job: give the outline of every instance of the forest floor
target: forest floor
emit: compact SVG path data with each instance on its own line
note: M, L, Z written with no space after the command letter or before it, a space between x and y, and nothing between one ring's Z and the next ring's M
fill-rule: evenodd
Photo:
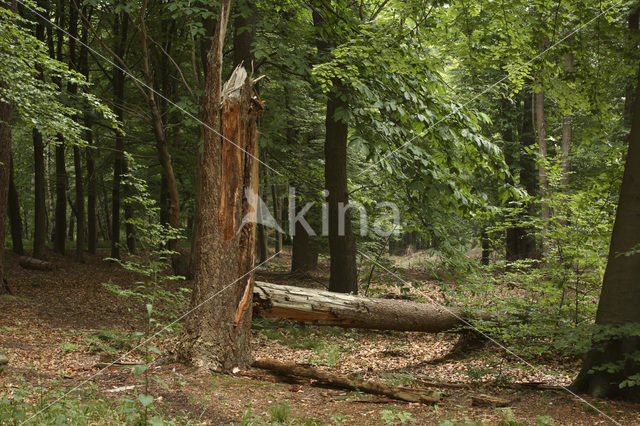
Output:
M362 393L322 387L308 381L287 383L263 370L238 371L234 376L204 373L161 357L150 369L152 377L162 380L151 382L149 391L155 398L152 409L166 420L211 424L337 424L551 424L584 425L613 423L607 416L624 425L640 425L640 405L587 398L588 404L558 387L568 385L579 369L579 360L546 359L533 362L533 369L491 342L453 333L431 334L350 330L322 327L304 327L293 323L255 318L253 329L253 357L312 364L340 373L352 373L389 384L421 389L431 382L444 383L439 389L445 394L438 405L405 403ZM108 291L101 283L109 282L133 289L139 279L116 264L102 260L106 253L87 257L86 263L51 254L55 269L50 272L30 271L19 268L17 256L7 252L5 272L13 295L0 297L0 351L7 352L9 364L0 378L0 423L11 423L9 406L24 402L25 418L63 396L62 403L87 406L83 414L90 424L123 422L122 412L93 408L85 401L92 400L115 407L143 390L131 367L110 368L97 375L101 363L116 359L138 344L144 309L144 303ZM295 278L286 272L289 256L285 254L257 272L257 279L270 282L322 288L327 282L327 263L321 262L317 271L305 279ZM407 262L399 262L401 274L423 284L418 292L440 300L440 283ZM507 408L472 406L472 397L479 394L501 397L510 401ZM167 353L175 343L177 329L155 338L154 344ZM47 413L57 412L54 405L30 420L34 424L56 421ZM372 280L372 291L387 292L382 274ZM188 287L188 282L169 282L166 289ZM186 296L183 303L167 308L175 314L188 303ZM140 354L134 350L128 357L131 361L140 361Z

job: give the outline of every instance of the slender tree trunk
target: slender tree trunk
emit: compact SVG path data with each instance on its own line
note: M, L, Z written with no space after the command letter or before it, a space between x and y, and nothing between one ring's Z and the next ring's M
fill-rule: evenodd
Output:
M245 187L257 194L258 179L256 119L262 111L262 103L255 99L252 79L242 79L240 69L231 78L243 84L237 90L225 93L221 115L220 111L222 58L225 34L229 15L230 0L222 0L208 60L202 103L202 126L203 148L198 157L197 215L193 257L194 271L194 287L191 305L196 310L186 318L181 351L183 358L199 367L214 370L230 370L235 367L245 368L251 364L250 347L251 300L255 249L255 212L248 199L243 197ZM244 152L233 145L222 141L220 135L209 129L222 129L221 134L243 148ZM254 220L241 225L241 220L250 213Z
M42 260L46 259L45 251L47 234L46 188L45 173L45 165L44 146L42 136L38 130L34 128L32 132L34 160L34 218L33 241L33 257ZM40 41L45 43L45 30L44 25L41 20L37 20L36 29L36 38ZM39 77L43 78L42 72Z
M259 263L263 263L266 261L268 254L268 247L266 233L265 226L261 224L257 224L257 247Z
M299 222L297 222L292 242L292 249L291 272L299 274L306 274L317 267L318 254L317 249L311 245L310 238L303 225Z
M110 227L111 225L111 221L109 215L109 202L108 195L105 183L103 177L99 176L100 181L100 185L102 189L103 202L101 203L103 207L104 219L104 225L106 230L105 241L107 240L112 241L113 239L112 232Z
M505 151L506 160L513 170L517 168L520 169L519 177L520 183L526 190L528 194L533 196L538 194L537 175L535 162L531 155L526 154L525 147L529 146L535 142L533 118L533 104L531 96L524 96L519 132L517 140L509 127L505 141L514 140L513 153L509 150ZM506 230L506 259L511 261L537 257L536 242L531 229L520 224L516 224ZM525 220L527 215L534 215L534 205L530 203L525 206L526 211L519 215L518 220ZM516 165L514 158L517 154L519 161Z
M69 196L68 199L68 203L71 210L69 217L69 225L67 229L67 239L72 242L74 241L74 233L75 223L76 213L75 204Z
M55 187L56 191L55 210L54 249L57 253L65 254L67 210L66 209L67 202L66 197L67 180L65 160L65 143L62 135L57 136L58 141L55 150ZM58 4L56 14L56 22L58 26L56 44L56 59L63 63L63 50L64 34L61 28L65 27L64 16L64 2L60 1ZM61 91L63 90L62 82L58 80L57 83Z
M84 184L83 173L82 158L80 148L76 145L73 150L75 177L75 207L73 213L75 213L76 229L76 246L75 259L79 262L84 262L85 226ZM73 0L70 1L69 24L69 65L71 69L82 71L77 60L76 49L76 40L78 36L77 19L78 21L78 12ZM75 84L69 84L69 92L72 97L77 93L77 87ZM75 117L79 120L81 117Z
M547 147L546 124L544 110L545 97L543 88L539 87L535 93L534 103L535 113L536 140L539 150L539 164L538 169L540 192L543 199L546 195L548 187L547 174L546 168L544 162L547 157ZM541 207L541 217L544 224L549 219L550 215L549 207L543 200ZM537 84L542 84L539 80ZM544 241L542 245L544 248Z
M561 149L562 149L562 180L561 182L564 187L567 187L569 183L570 169L570 162L569 158L571 146L573 125L572 127L573 118L572 114L568 113L563 118ZM566 52L564 59L566 72L571 73L573 70L573 55L571 52Z
M84 138L88 145L88 147L85 152L85 159L87 174L87 251L91 254L96 254L97 244L97 220L98 216L97 211L97 182L95 166L95 157L97 153L92 147L93 143L92 121L91 116L87 111L83 114L84 125L87 129ZM88 54L86 46L88 34L88 30L86 26L82 26L81 39L79 57L79 67L80 71L85 77L88 82L90 75L88 64ZM87 7L83 8L83 15L87 17Z
M136 250L136 246L135 227L131 221L134 216L134 209L132 203L125 203L124 209L125 227L127 250L129 254L135 254ZM124 189L125 197L129 197L133 195L131 186L127 184ZM123 174L128 174L128 164L126 160L123 163Z
M112 196L111 257L120 259L120 206L121 178L124 168L124 156L122 151L124 150L124 143L123 134L116 129L115 136L114 170L112 188ZM114 113L119 121L123 123L124 117L124 112L123 108L124 98L124 73L119 66L113 66ZM128 30L128 16L125 12L121 12L115 19L115 23L114 34L120 35L114 50L116 56L124 59Z
M6 229L6 223L8 199L10 172L10 163L11 141L12 136L11 132L12 114L12 109L10 105L0 101L0 293L7 291L4 282L4 252ZM12 2L13 10L15 10L15 2Z
M236 9L237 13L234 20L233 55L233 65L234 67L242 63L249 72L253 71L253 62L252 45L254 41L255 33L255 9L254 0L239 0L236 4Z
M97 197L96 176L94 150L89 147L86 151L87 187L87 246L87 251L91 254L96 254L97 244ZM90 147L92 144L91 120L88 114L84 114L85 126L88 129L85 135L85 139Z
M44 147L42 136L39 131L34 128L33 133L34 159L34 218L33 241L33 257L42 260L46 260L45 251L45 247L47 231L46 194Z
M640 275L640 254L636 253L640 239L640 195L640 77L637 83L636 95L629 141L629 146L610 247L596 318L596 325L615 327L640 323L640 287L637 280ZM631 376L640 374L640 363L637 356L640 351L640 338L636 335L632 337L624 336L600 343L601 347L596 347L588 353L578 376L573 385L574 389L599 397L612 397L640 401L640 386L636 385L620 387L621 382ZM605 369L590 372L594 368L605 364L619 364L620 370Z
M172 228L180 229L180 204L177 183L173 170L171 156L168 149L167 137L161 112L155 98L153 87L153 80L150 68L150 61L147 43L147 35L145 21L147 2L148 1L144 0L139 15L140 26L142 33L142 58L143 74L145 78L145 82L149 90L146 93L146 100L150 109L152 120L153 133L156 141L156 148L164 177L166 180L169 198L169 223ZM179 249L179 240L171 240L169 243L169 249L176 251Z
M279 226L282 226L282 207L280 198L275 184L271 184L271 191L272 199L274 214L276 222ZM282 233L275 229L274 228L275 242L275 251L277 258L282 249Z
M336 112L342 109L347 109L349 105L341 99L341 90L338 83L330 95L327 103L325 129L326 130L324 151L325 159L325 186L329 193L327 198L328 208L330 263L330 276L329 291L358 294L355 239L352 231L349 211L344 209L348 204L347 173L347 147L348 127L346 122L336 118Z
M355 238L352 232L349 210L346 209L348 205L347 172L347 150L348 124L345 119L336 117L336 113L348 110L349 105L345 98L347 90L336 78L327 99L325 122L325 142L324 147L325 169L325 187L328 192L327 200L328 206L328 234L330 254L330 277L329 290L334 292L351 293L357 294L358 289ZM335 44L331 34L323 36L319 29L316 44L319 54L326 56ZM321 28L325 24L323 16L316 11L313 15L314 26Z
M16 188L14 176L13 156L11 156L10 165L10 174L8 194L8 210L12 240L12 248L13 252L22 255L24 254L22 228L22 222L18 192Z

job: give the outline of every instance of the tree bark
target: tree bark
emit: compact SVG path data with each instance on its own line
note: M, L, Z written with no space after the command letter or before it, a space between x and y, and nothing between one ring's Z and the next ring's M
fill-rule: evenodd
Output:
M122 132L116 129L115 134L114 172L112 186L111 247L111 252L110 257L120 259L120 203L121 177L123 170L124 154L123 156L124 144L124 140ZM113 110L119 122L123 123L124 117L123 102L124 104L124 81L125 75L120 66L113 66L113 87L114 103ZM116 61L120 58L124 59L128 30L128 16L126 12L121 12L118 16L114 17L114 34L119 34L114 51L116 58L113 59Z
M23 242L22 221L19 198L15 183L14 175L13 156L11 156L10 165L10 174L8 196L8 211L10 224L10 228L12 240L12 251L20 255L24 254Z
M38 130L33 128L32 132L34 159L34 217L33 240L33 257L43 260L46 259L45 251L47 234L46 190L44 146L42 136ZM35 33L38 40L45 43L45 30L44 25L41 20L37 20ZM39 78L43 78L42 72Z
M241 0L236 3L236 15L234 21L233 54L233 65L234 67L242 63L245 68L250 72L255 71L253 68L253 62L252 45L254 41L255 33L255 11L254 0Z
M12 109L10 105L0 101L0 293L4 288L4 250L6 230L6 224L10 171L11 133Z
M536 132L536 140L539 151L538 177L540 189L540 194L542 198L541 207L541 217L544 227L546 223L550 216L550 211L548 206L544 200L548 187L547 173L545 163L547 156L547 145L546 124L544 110L545 96L541 81L536 82L542 86L537 88L534 97L534 107L535 113L534 117ZM544 241L542 241L542 251L544 254Z
M55 209L54 250L58 253L65 254L66 236L66 207L67 201L66 196L67 180L65 160L65 144L62 135L57 135L58 142L55 148L55 188L56 192ZM56 22L58 26L56 44L56 59L63 63L63 47L64 37L62 29L64 26L64 2L60 1L58 4L56 14ZM62 82L58 79L57 84L61 91L63 90Z
M135 254L136 250L136 246L135 227L133 223L131 223L131 219L133 219L134 211L132 203L125 203L124 210L125 226L125 230L127 250L129 254ZM124 189L125 197L127 198L133 195L133 191L131 185L127 184ZM126 160L123 163L123 173L124 175L128 174L128 164Z
M596 318L596 324L606 326L619 326L627 324L640 324L640 287L637 280L640 275L640 255L637 251L640 240L640 222L638 218L640 212L640 77L637 83L631 130L629 137L629 145L616 215ZM605 343L604 347L592 349L587 355L580 372L573 385L574 389L598 397L609 397L640 401L640 386L628 386L620 389L619 384L628 377L640 373L640 362L636 359L640 349L640 336L616 338ZM605 364L620 362L622 367L619 371L596 371L590 374L592 368ZM636 253L629 254L630 250Z
M301 223L297 221L292 243L291 273L306 274L317 267L318 254L317 249L311 245L309 235Z
M272 200L274 215L275 220L278 225L282 226L282 201L279 195L275 184L271 184L271 190ZM275 229L274 228L275 244L275 252L276 257L279 257L282 250L282 246L283 238L282 233Z
M573 125L572 127L573 115L570 113L564 115L563 119L561 147L562 153L562 184L565 188L569 185L570 166L570 162L569 158L572 140L572 135ZM571 52L567 52L564 57L565 69L569 75L573 70L573 55Z
M180 207L179 194L177 184L173 170L171 156L168 149L167 137L161 112L158 104L156 100L153 88L153 80L150 68L150 61L147 43L147 34L145 20L147 1L143 0L139 15L140 26L142 33L142 59L143 73L148 90L144 94L152 116L152 128L156 143L156 148L163 175L166 181L169 198L169 223L172 228L180 229ZM169 242L169 249L176 251L179 249L179 240L175 239Z
M53 265L48 261L44 261L31 257L25 256L21 256L19 260L20 266L26 269L46 271L49 271L53 269Z
M351 227L350 212L344 209L348 204L347 173L347 148L348 126L345 121L336 117L336 112L347 110L348 104L341 97L339 85L330 94L327 102L325 127L326 131L324 151L325 159L325 186L329 193L327 198L328 208L328 213L330 260L330 275L329 290L336 292L357 294L358 290L355 240Z
M224 97L221 97L221 81L223 47L230 9L230 0L224 0L220 3L218 16L208 60L202 103L202 148L198 155L197 204L193 254L194 282L191 304L193 312L186 318L180 352L182 359L200 368L227 371L236 367L245 368L250 365L251 309L246 309L250 301L255 257L255 205L251 205L253 200L242 196L246 193L257 194L258 178L256 120L262 109L262 102L258 100L253 88L253 82L242 68L236 69L225 86ZM222 114L220 108L221 98L223 102ZM242 219L249 219L245 225Z
M75 206L74 210L76 223L76 246L75 259L79 262L84 262L85 226L85 206L82 158L80 148L76 145L73 150L75 177ZM70 2L69 23L69 65L71 69L80 70L76 55L76 41L78 34L77 24L78 12L72 1ZM76 85L72 84L69 87L69 92L72 97L76 94L77 89ZM81 118L77 117L78 121Z
M95 165L95 153L92 147L93 142L92 121L90 113L86 112L83 115L84 126L88 129L85 132L84 138L88 145L88 147L85 152L85 164L87 172L87 239L87 251L91 254L96 254L97 244L97 183ZM88 33L88 27L83 25L81 33L78 70L84 75L86 80L89 81L90 73L88 63L88 53L86 48ZM83 15L87 17L87 7L83 7Z
M264 360L256 360L252 366L272 371L283 376L298 376L316 380L324 384L346 389L361 391L376 395L383 395L393 399L416 403L436 403L440 401L442 395L438 392L430 391L421 391L386 385L384 383L366 380L350 375L349 376L341 375L324 370L308 366L302 366L291 363L283 363L275 361L262 359Z
M512 129L508 127L508 133L505 140L513 140L518 142L516 146L520 159L517 165L514 159L516 153L505 152L506 159L512 170L519 169L520 184L524 187L528 194L532 196L538 194L537 176L534 159L526 153L524 148L535 142L533 116L533 105L532 96L524 96L518 139L514 137ZM536 242L532 234L532 230L518 223L506 230L506 260L511 261L537 257ZM527 214L533 215L533 203L524 206L526 210L518 215L517 220L523 220Z
M254 316L285 318L305 323L316 325L385 330L429 332L435 333L450 330L465 325L462 320L468 316L459 308L446 308L436 305L403 300L370 298L320 290L273 284L256 281L253 290L254 306Z
M330 291L357 294L358 289L355 238L352 232L349 210L344 210L348 203L347 172L347 152L348 124L344 116L349 106L346 98L347 88L343 87L339 80L335 79L326 104L324 156L325 160L325 188L328 192L327 200L328 208L328 234L330 254L330 280L329 287ZM316 41L317 48L320 55L328 55L335 43L331 34L324 36L319 32ZM325 23L325 18L318 12L314 10L313 15L314 26L321 28Z
M266 228L263 224L257 224L257 245L258 259L259 263L264 263L268 256L268 249Z

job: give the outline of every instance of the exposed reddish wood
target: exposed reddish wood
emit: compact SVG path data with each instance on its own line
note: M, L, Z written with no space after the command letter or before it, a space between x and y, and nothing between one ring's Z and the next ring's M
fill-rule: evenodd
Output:
M426 403L436 403L440 401L442 395L438 392L432 392L420 391L387 385L379 382L363 380L350 375L347 376L334 373L321 369L308 366L302 366L291 363L283 363L271 360L256 360L252 366L272 371L283 376L297 376L309 378L316 380L324 384L347 389L351 389L377 395L383 395L393 399L411 402Z

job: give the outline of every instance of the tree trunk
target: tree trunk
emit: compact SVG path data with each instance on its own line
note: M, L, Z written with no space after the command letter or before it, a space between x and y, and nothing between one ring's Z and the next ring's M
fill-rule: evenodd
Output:
M13 156L11 156L10 165L10 174L8 194L8 211L12 241L12 251L20 255L24 254L22 228L22 222L18 192L15 185L14 175Z
M94 150L90 147L86 152L87 186L87 251L91 254L96 254L98 233L97 232L97 192ZM84 123L88 130L85 135L85 139L90 146L92 145L92 138L91 121L89 116L85 113Z
M81 152L79 146L74 146L73 150L75 177L75 206L74 210L76 223L76 246L75 259L79 262L84 262L85 226L85 208L83 170ZM77 24L78 12L72 1L70 4L69 21L69 67L72 69L80 70L76 57L76 41L78 34ZM75 84L69 84L69 92L72 97L76 94L77 88ZM78 121L81 118L77 117Z
M569 158L572 139L572 125L573 117L571 113L567 113L563 118L561 147L562 153L562 184L565 188L569 185L570 166L570 162ZM573 55L571 52L567 52L564 58L565 64L565 68L568 74L572 73L573 69Z
M46 271L49 271L53 269L53 265L48 261L44 261L31 257L25 256L21 256L19 260L20 266L26 269Z
M112 186L112 199L111 252L110 257L120 259L120 203L121 177L123 170L123 166L124 158L123 154L124 146L124 141L122 131L115 129L115 136L114 171ZM123 123L124 115L123 105L124 101L124 79L125 75L121 67L113 65L113 79L114 103L113 110L119 122ZM114 20L114 34L119 34L114 51L116 58L113 59L116 61L120 58L124 59L128 30L128 16L126 12L121 12Z
M7 291L4 287L4 252L6 229L6 223L8 199L10 172L10 163L11 141L12 136L11 131L12 113L12 109L10 105L0 101L0 293Z
M545 228L550 217L550 211L545 199L547 194L548 186L547 174L545 162L547 155L546 123L544 113L544 108L545 96L541 81L538 81L539 87L535 93L534 102L534 109L535 113L534 118L536 133L536 141L539 149L538 180L540 189L541 203L541 212L542 226ZM544 238L541 238L540 251L543 256L546 250Z
M265 262L268 256L268 249L266 228L263 224L257 224L257 242L258 262L261 264Z
M640 240L640 195L640 77L637 83L631 130L629 137L629 146L610 247L596 318L596 325L615 327L624 325L640 324L640 287L637 280L640 275L640 254L636 251ZM640 401L640 385L620 387L620 383L630 376L640 374L640 363L637 357L640 352L640 337L636 335L632 337L621 337L606 342L603 347L595 347L587 355L580 372L573 385L575 390L585 392L596 397L612 397ZM610 363L620 363L622 369L612 372L608 369L590 374L590 369Z
M65 254L66 234L66 207L67 201L66 197L67 179L65 161L65 144L62 135L57 135L58 143L55 149L55 188L56 192L55 209L54 250L58 253ZM56 59L63 63L63 47L64 37L62 29L64 26L64 1L58 2L56 14L56 22L58 26L56 44ZM63 90L62 82L58 79L57 84L61 91Z
M151 72L149 54L147 44L147 35L145 21L145 15L148 1L144 0L139 14L139 18L142 35L142 57L143 73L148 91L144 94L152 116L152 128L156 143L156 148L163 175L166 180L169 198L169 223L172 228L176 229L180 229L180 207L179 194L177 184L173 170L171 156L168 150L167 138L162 115L159 107L156 101L153 86L153 80ZM175 251L179 250L179 240L175 239L169 242L169 249ZM174 267L176 262L174 258Z
M521 116L521 124L517 141L517 149L520 160L516 167L520 169L519 177L520 179L520 184L524 187L529 195L534 196L539 192L538 189L535 162L533 158L525 152L525 147L529 146L534 143L535 139L534 135L533 110L532 96L524 96L523 106ZM516 224L506 230L506 260L511 261L537 257L536 243L535 239L532 235L532 230L520 224ZM534 210L532 202L525 206L526 210L516 220L522 220L526 219L526 215L532 215ZM507 158L508 164L514 169L514 161ZM514 137L511 130L508 136Z
M125 231L127 250L129 254L135 254L136 250L136 246L135 227L133 223L131 223L134 214L133 209L133 203L126 202L124 207ZM127 198L133 195L133 191L131 185L127 184L124 189L125 197ZM128 165L126 159L123 162L123 173L124 175L128 174Z
M255 255L255 224L256 214L250 200L243 196L246 192L257 194L258 178L256 119L262 111L262 104L255 96L253 82L242 68L236 69L225 86L224 96L220 96L223 48L230 8L230 0L222 0L208 59L202 103L202 149L198 156L197 205L193 252L194 286L191 303L192 313L186 318L181 343L181 356L188 362L201 368L226 371L236 367L245 368L250 365L251 309L246 309L250 303ZM220 105L221 97L223 102L221 115ZM242 219L249 219L245 225Z
M324 152L325 158L325 186L329 193L327 198L328 208L328 213L330 260L330 275L329 290L336 292L357 294L358 290L355 240L351 227L350 215L348 210L344 210L348 203L347 174L347 147L348 127L346 122L341 119L336 118L336 112L347 109L349 105L340 98L340 88L339 83L328 96L325 127L326 131Z
M330 280L329 287L330 291L357 294L358 289L355 238L352 232L349 210L344 211L348 203L347 174L347 152L348 124L343 116L349 106L346 98L347 88L343 87L338 79L335 79L326 104L324 156L325 160L325 188L328 192L327 200L328 208L328 234L330 254ZM336 43L332 34L323 34L322 28L326 23L325 19L319 11L314 11L312 16L314 24L318 29L318 35L316 39L316 45L319 54L325 56L329 54L332 48ZM337 117L335 113L341 113L342 117Z
M395 399L415 403L436 403L440 401L441 397L441 393L432 391L422 391L393 386L379 382L364 380L359 377L342 375L317 368L289 363L285 363L269 360L256 360L253 365L255 367L272 371L283 376L299 376L316 380L325 385L335 386L341 388L367 392L376 395L383 395Z
M47 235L46 189L45 174L45 167L44 146L42 136L38 130L34 128L32 132L34 159L34 217L33 240L33 257L43 260L46 258L45 253L45 247ZM36 27L36 37L40 42L45 42L45 30L44 25L41 20L37 20ZM39 78L43 78L42 72Z
M256 72L253 68L253 62L252 45L254 41L255 33L255 11L254 0L239 0L236 4L237 15L235 16L234 23L233 52L233 65L234 67L242 63L245 68L250 72Z
M271 184L271 189L272 201L275 219L276 223L280 226L282 226L282 209L281 198L280 198L275 184ZM276 257L279 257L282 250L282 241L283 243L282 233L275 229L274 228L275 244L275 249Z
M297 221L292 243L291 273L306 274L317 267L318 254L317 249L310 244L310 238L303 225Z
M97 244L97 221L98 217L97 208L97 183L95 165L95 151L91 147L93 143L92 121L90 113L86 112L83 114L84 125L87 129L84 138L88 145L88 148L85 152L85 161L87 173L87 251L91 254L96 254ZM89 82L90 73L88 63L88 54L86 46L87 42L88 32L87 26L83 25L82 27L79 57L79 67L80 71L85 77ZM87 16L86 5L83 9L83 15Z
M458 308L446 308L436 305L403 300L369 298L320 290L273 284L256 281L253 290L254 314L259 316L284 318L315 325L384 330L431 332L435 333L450 330L465 325L462 319L468 316Z

